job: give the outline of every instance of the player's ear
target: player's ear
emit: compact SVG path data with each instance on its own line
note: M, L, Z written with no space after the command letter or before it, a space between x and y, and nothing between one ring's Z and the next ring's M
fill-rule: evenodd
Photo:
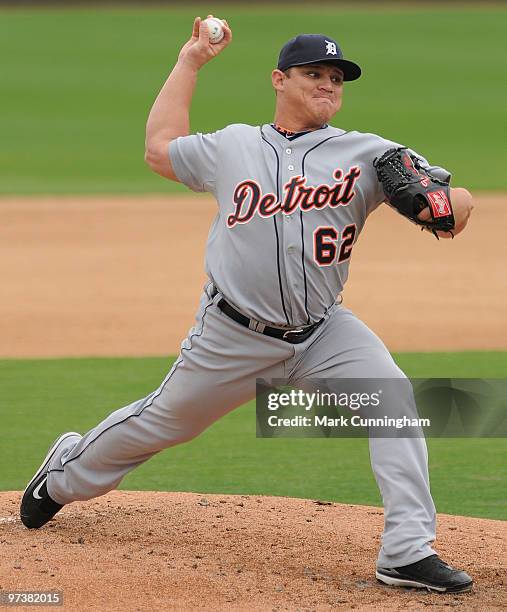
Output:
M273 88L277 91L283 91L284 82L286 78L286 74L280 70L276 69L275 68L272 72L272 82Z

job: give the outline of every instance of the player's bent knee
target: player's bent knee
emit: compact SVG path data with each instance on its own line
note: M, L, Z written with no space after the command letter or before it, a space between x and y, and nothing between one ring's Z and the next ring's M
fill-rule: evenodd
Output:
M406 375L396 363L390 354L386 351L380 351L372 355L362 363L362 372L361 377L366 378L404 379L407 379Z

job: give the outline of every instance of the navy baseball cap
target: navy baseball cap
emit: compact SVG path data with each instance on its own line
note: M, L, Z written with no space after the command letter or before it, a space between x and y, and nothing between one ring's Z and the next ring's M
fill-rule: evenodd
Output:
M325 62L334 64L344 72L344 81L350 81L358 79L361 75L361 68L355 63L349 60L344 59L342 51L336 41L329 37L318 34L300 34L286 43L281 50L279 57L277 68L284 71L291 67L308 64Z

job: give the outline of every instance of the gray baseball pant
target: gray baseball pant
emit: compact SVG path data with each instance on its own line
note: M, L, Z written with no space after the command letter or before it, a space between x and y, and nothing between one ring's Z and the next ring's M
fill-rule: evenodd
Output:
M181 345L180 355L158 389L146 397L114 412L89 432L73 447L66 447L52 459L47 485L49 494L57 503L66 504L79 500L87 500L104 494L116 488L126 474L163 449L191 440L218 419L255 396L255 379L288 378L295 380L314 378L405 378L380 339L348 310L337 303L328 312L324 321L306 341L296 345L252 331L232 320L216 306L222 295L212 296L212 285L208 284L202 297L195 325ZM382 544L377 562L379 567L397 567L418 561L434 553L430 544L435 539L436 515L429 487L426 443L423 437L403 438L369 437L371 465L383 499L385 520ZM412 393L390 398L407 415L416 411Z

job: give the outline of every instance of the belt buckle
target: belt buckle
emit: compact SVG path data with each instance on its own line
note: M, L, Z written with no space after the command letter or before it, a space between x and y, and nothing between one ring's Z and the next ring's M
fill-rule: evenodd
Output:
M296 329L285 331L282 337L285 340L289 340L289 336L292 334L296 334L296 338L299 337L298 334L302 334L306 331L308 331L303 328L300 328Z

